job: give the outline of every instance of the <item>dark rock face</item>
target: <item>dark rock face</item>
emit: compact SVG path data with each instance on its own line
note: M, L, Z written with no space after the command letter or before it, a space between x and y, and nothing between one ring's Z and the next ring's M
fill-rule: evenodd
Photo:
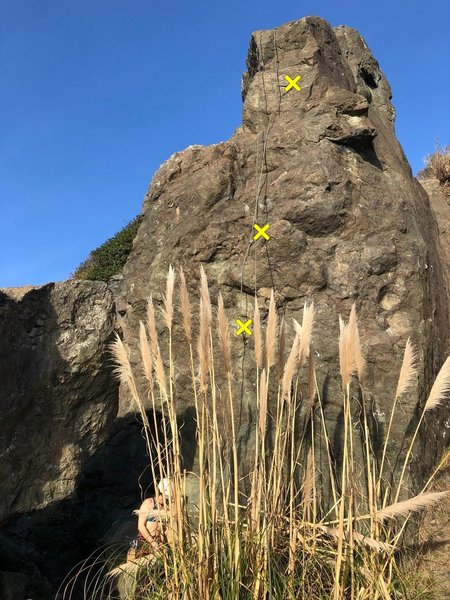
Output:
M0 392L0 403L2 414L2 428L0 434L0 475L3 491L0 501L0 518L15 513L44 508L50 503L66 498L72 494L81 462L93 453L104 440L109 423L116 415L115 391L106 362L106 343L115 328L113 299L106 285L81 282L68 282L49 285L29 291L19 302L2 293L0 297L1 318L0 323L0 376L4 383ZM23 459L33 454L33 461Z
M73 497L84 466L109 436L117 410L117 387L112 379L105 346L115 327L113 298L105 284L74 281L47 285L36 289L0 292L0 376L2 383L0 391L0 477L2 493L0 499L0 521L3 525L0 542L0 598L9 597L7 590L14 589L14 599L47 597L50 587L36 565L46 563L41 554L59 546L61 538L67 537L67 528L60 528L57 508ZM34 531L30 526L34 520L35 530L40 532L38 547L42 552L33 550L29 543ZM44 537L49 544L45 549ZM32 511L34 516L24 517Z
M413 176L394 132L394 116L390 88L375 59L358 33L345 27L332 28L321 19L309 17L271 31L257 32L252 36L243 84L243 123L229 141L209 147L194 146L172 156L155 174L144 202L144 218L126 267L118 307L123 317L128 344L134 346L138 320L144 317L145 299L151 294L160 301L169 264L184 268L188 281L197 282L200 264L204 264L214 301L221 291L231 324L236 318L251 317L255 289L262 305L267 300L269 288L274 287L279 311L300 320L305 299L314 299L317 309L315 348L318 354L318 370L326 379L327 419L335 425L340 409L337 350L339 313L347 316L354 300L357 304L361 333L369 357L367 387L373 391L377 424L382 428L391 405L406 340L410 336L419 349L420 375L416 394L411 395L396 421L392 447L399 451L419 400L423 400L448 351L449 317L441 263L436 244L436 224L430 210L428 198ZM250 362L243 361L245 428L252 417L252 374ZM426 443L421 465L425 469L431 464L449 431ZM270 224L270 241L253 241L253 223ZM300 90L286 90L285 74L293 79L301 74ZM187 392L177 388L179 406L193 403ZM242 358L242 344L234 341L236 359ZM434 426L447 418L442 409ZM176 347L184 343L180 334Z
M389 411L406 340L410 336L419 350L419 378L417 392L406 399L395 423L392 453L399 451L418 402L423 400L449 349L448 305L440 254L447 251L437 246L437 228L426 194L414 178L395 135L390 87L359 33L345 27L332 28L320 18L309 17L274 30L257 32L252 36L243 83L243 122L229 141L208 147L194 146L172 156L155 174L144 201L144 217L124 272L110 285L83 281L52 284L35 289L0 292L0 525L0 597L37 600L51 597L49 578L54 585L67 569L92 550L114 521L120 529L139 499L138 479L147 462L138 422L125 394L119 398L108 360L107 345L113 331L120 325L134 356L138 321L144 317L147 296L161 300L169 264L183 268L192 291L196 290L200 265L204 266L209 279L213 303L222 292L229 321L252 315L255 289L264 312L273 286L279 313L301 321L304 302L313 298L316 306L315 349L330 429L339 421L340 406L338 371L338 314L347 315L356 300L361 334L368 357L367 388L373 391L374 417L381 429ZM249 353L240 337L233 340L236 376L242 386L240 452L242 463L253 439L247 435L253 420L254 379ZM431 420L414 475L420 479L449 437L448 409L442 408ZM179 411L184 424L183 452L187 469L196 468L192 403L182 371L176 380ZM253 224L269 225L270 241L253 240ZM301 75L300 90L286 90L286 77ZM179 327L174 329L174 347L182 350L185 343Z

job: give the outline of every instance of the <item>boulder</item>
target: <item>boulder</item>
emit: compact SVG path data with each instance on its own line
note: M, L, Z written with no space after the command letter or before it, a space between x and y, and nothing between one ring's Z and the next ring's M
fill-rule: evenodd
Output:
M373 418L381 431L388 418L406 341L409 336L418 349L419 378L417 388L405 401L395 421L389 459L395 459L414 420L418 403L423 403L433 380L449 351L449 317L442 265L436 240L437 228L426 193L414 177L394 131L395 116L389 84L364 40L356 31L346 27L333 28L321 18L307 17L269 31L258 31L252 35L242 87L243 121L229 141L206 147L193 145L169 158L154 175L143 204L144 217L125 268L117 302L127 344L135 350L139 319L144 319L146 300L152 294L157 304L161 303L169 264L184 269L191 293L196 291L201 264L208 276L213 304L221 292L233 332L236 319L252 318L255 291L262 309L267 308L270 287L275 290L279 314L301 321L304 302L314 300L316 308L314 344L328 423L332 432L341 415L341 399L338 366L338 314L348 317L352 303L356 301L361 335L368 359L367 388L373 395ZM236 377L243 389L240 417L240 454L242 465L252 445L250 431L255 419L254 373L251 359L241 338L232 338ZM440 432L450 410L437 411L420 458L413 473L419 480L436 458L449 436ZM186 411L193 403L184 372L177 372L178 411ZM269 224L270 240L253 240L255 224ZM183 355L184 339L180 327L174 329L174 348ZM285 87L300 74L299 89ZM121 410L127 411L126 393L121 394ZM339 446L339 430L335 430L336 452Z

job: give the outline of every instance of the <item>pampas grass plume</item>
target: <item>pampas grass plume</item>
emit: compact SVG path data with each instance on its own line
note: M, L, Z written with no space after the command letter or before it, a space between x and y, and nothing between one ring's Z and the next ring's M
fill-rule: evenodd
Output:
M416 356L415 350L411 343L409 337L406 344L401 368L396 391L395 398L398 398L403 395L413 382L416 376L417 370L415 366Z
M183 326L185 333L187 339L190 344L192 343L192 324L191 307L184 273L181 268L179 273L180 281L180 297L181 309L183 321Z
M259 308L257 299L255 296L255 303L253 321L253 327L255 355L255 359L257 367L261 369L263 362L263 345L262 338L261 321Z
M423 493L409 499L395 503L380 510L375 513L376 520L381 521L388 519L393 519L399 517L405 517L411 512L415 512L429 507L439 502L449 495L450 491L445 491L443 492L437 492Z
M167 277L166 288L166 293L164 297L164 303L163 307L161 311L166 326L170 331L172 327L173 315L173 296L175 280L175 273L174 268L170 265Z
M277 335L277 319L276 308L273 289L272 289L270 298L268 318L266 334L266 349L267 369L273 366L275 362L275 343Z
M432 387L427 401L424 410L427 411L431 410L440 405L445 396L447 395L450 390L450 355L444 363L439 372Z
M219 340L222 353L223 361L226 373L229 379L232 375L231 352L229 331L225 313L222 295L220 293L218 303L218 311L217 315Z

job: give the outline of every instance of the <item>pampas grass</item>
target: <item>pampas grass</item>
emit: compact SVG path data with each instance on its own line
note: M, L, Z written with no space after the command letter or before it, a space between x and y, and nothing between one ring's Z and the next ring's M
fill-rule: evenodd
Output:
M277 317L276 308L273 289L272 291L270 299L266 335L266 365L268 372L275 363L275 342L277 335Z
M254 314L253 319L253 334L255 353L255 360L257 368L262 368L263 364L263 344L261 328L261 321L257 298L255 298Z
M218 333L224 368L228 378L232 378L231 350L229 331L226 319L223 299L221 295L219 295L217 321L218 319Z
M150 345L148 339L146 329L144 323L141 321L139 325L140 326L139 337L139 345L142 362L143 371L149 385L149 389L153 388L153 361L151 353Z
M147 326L150 338L151 347L155 364L155 370L158 383L162 393L167 397L167 384L165 372L157 333L155 315L153 300L151 296L150 297L147 304Z
M340 371L343 390L349 385L351 376L353 372L353 362L351 352L350 334L348 326L344 321L340 315L339 318L339 328L340 332L339 339L339 357Z
M182 269L180 269L179 277L180 279L180 296L181 310L183 322L183 326L186 337L190 345L192 342L192 324L191 307L184 273Z
M450 391L450 355L441 368L431 390L427 401L425 405L425 412L434 409L441 404Z
M173 312L173 299L175 280L175 271L171 265L168 272L166 287L166 293L164 297L164 301L163 306L161 311L163 319L169 332L172 328Z
M376 512L374 516L376 520L381 521L388 519L395 519L399 517L404 517L413 512L417 512L432 506L441 501L450 494L450 491L445 491L443 492L437 492L423 493L404 501L395 503Z
M294 339L290 353L285 366L282 381L282 398L287 399L290 395L292 382L294 377L295 371L298 365L298 351L300 344L300 336L298 332Z
M153 598L175 599L250 600L322 598L372 600L405 598L399 560L405 525L410 516L440 501L446 493L429 493L426 485L421 493L400 502L399 495L405 493L403 482L424 414L441 405L450 387L450 358L444 364L432 388L405 456L397 487L387 483L396 480L386 457L395 410L400 398L411 388L416 378L415 350L408 339L396 389L392 391L392 408L381 460L374 454L366 407L366 362L360 337L355 304L351 307L348 324L339 316L339 339L336 344L342 388L342 397L333 399L342 408L342 445L337 462L321 395L312 347L314 331L314 303L304 305L302 324L294 320L293 333L282 318L279 328L274 291L271 292L266 326L262 326L258 301L255 297L253 320L254 356L248 357L250 370L255 373L254 394L243 398L237 380L240 345L230 335L228 323L235 315L227 315L220 293L216 308L212 305L205 271L201 268L198 304L191 305L184 273L179 271L179 312L174 305L175 270L170 266L162 308L163 332L158 334L152 297L148 300L146 324L140 322L138 336L142 381L136 376L123 343L118 335L111 346L118 378L131 397L144 424L153 478L169 477L173 486L173 507L164 515L166 542L154 558L129 565L118 559L107 571L134 579L130 600ZM184 472L180 448L182 432L179 428L176 399L180 395L195 408L196 474ZM198 502L192 515L184 501L187 475L198 488ZM191 384L178 391L177 378L182 363L185 376L187 350L190 363ZM240 430L237 412L247 405L252 418ZM155 425L151 428L144 403L150 401ZM156 410L163 414L163 433L158 433ZM355 428L353 417L355 410L361 410L360 424ZM418 598L421 590L409 590L407 598ZM192 306L199 307L194 316Z
M299 357L299 367L301 367L303 363L309 356L310 347L312 338L314 319L314 303L312 302L309 304L305 305L303 312L303 317L300 334Z
M363 355L357 323L356 308L356 304L354 303L351 309L348 327L350 348L348 353L351 355L358 378L361 384L364 382L364 379L366 367L365 360Z
M416 358L416 352L408 337L406 344L401 368L398 380L397 388L395 394L395 399L400 398L413 383L417 374L417 370L415 366Z

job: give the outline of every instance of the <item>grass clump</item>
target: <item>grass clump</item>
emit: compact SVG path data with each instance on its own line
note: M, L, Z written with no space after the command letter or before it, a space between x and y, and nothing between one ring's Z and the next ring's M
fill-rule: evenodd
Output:
M109 239L96 249L91 252L89 256L76 270L73 275L75 279L106 281L111 277L121 272L132 249L133 242L143 218L142 214L138 216L129 222L124 228Z
M450 145L442 147L438 143L434 153L428 155L425 159L425 168L418 173L418 179L428 179L432 178L437 179L444 190L446 194L450 195Z
M139 348L145 385L142 392L126 349L118 336L112 346L118 375L128 389L143 422L154 481L167 477L171 480L172 510L166 509L166 540L152 557L121 564L111 571L129 586L125 596L130 600L165 599L195 600L342 599L374 600L433 598L432 593L415 581L411 588L402 572L400 559L405 528L411 515L441 500L449 492L428 492L430 480L417 495L404 499L404 481L415 441L426 414L441 404L450 388L450 358L445 362L431 390L396 478L392 474L388 457L391 427L404 396L416 379L415 351L408 339L386 434L379 456L375 452L368 419L369 409L365 386L365 359L359 336L355 305L347 323L340 317L339 356L341 380L342 444L340 461L335 460L317 379L313 353L314 304L304 306L302 323L294 322L294 339L288 344L284 320L280 324L272 291L265 328L255 298L253 335L255 383L252 455L245 458L252 467L244 471L238 452L238 409L240 396L227 317L221 295L216 310L212 306L206 277L202 269L197 316L195 320L184 276L180 271L181 319L174 310L175 272L170 268L162 310L165 331L157 333L154 303L149 297L146 322L140 322ZM180 427L176 411L178 367L187 360L190 365L190 386L196 417L197 473L187 473L182 467ZM188 475L198 488L198 502L193 513L185 502ZM173 344L174 327L184 330L188 352ZM331 493L331 503L322 485L324 469ZM363 448L363 464L356 460L356 444ZM146 414L149 401L155 421L151 424ZM162 413L162 433L156 422L156 413ZM111 576L101 579L103 587L113 581Z

